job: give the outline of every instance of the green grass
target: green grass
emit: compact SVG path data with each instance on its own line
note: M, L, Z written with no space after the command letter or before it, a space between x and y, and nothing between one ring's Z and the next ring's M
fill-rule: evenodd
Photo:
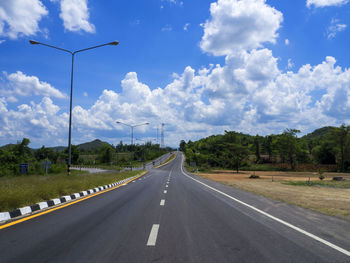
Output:
M346 181L309 181L311 182L305 181L292 181L282 182L283 184L297 186L320 186L338 188L350 188L350 181L348 180L344 180Z
M138 174L141 171L110 172L112 173L85 174L87 173L82 174L77 171L72 171L72 175L68 176L64 173L60 174L44 176L40 175L22 176L14 177L4 177L0 178L0 211L8 211L28 205L31 205L36 203L65 195L67 195L100 186L112 183Z

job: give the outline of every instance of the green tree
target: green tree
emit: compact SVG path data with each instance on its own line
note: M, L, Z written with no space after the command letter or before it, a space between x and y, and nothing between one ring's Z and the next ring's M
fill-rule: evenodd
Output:
M322 141L321 145L316 145L318 146L313 147L312 151L312 155L316 163L323 164L336 164L336 152L334 148L334 144L331 141L327 140L323 142Z
M101 164L102 163L110 164L113 160L114 154L115 151L113 146L112 148L110 145L103 145L100 150L101 150L100 157Z
M179 150L183 152L185 151L186 146L186 142L183 140L182 139L179 146Z
M238 173L241 166L243 160L248 156L249 152L247 148L248 147L243 146L239 144L230 143L226 143L225 145L226 151L226 155L228 159L228 162L230 166L230 168L235 169L237 172Z
M297 133L300 133L300 131L295 129L286 129L282 134L277 136L275 143L275 145L282 160L286 160L290 163L291 170L295 170L296 159L297 155L300 151L300 146L298 140L296 136Z
M345 154L347 150L346 148L349 147L349 134L350 128L349 126L345 126L345 124L342 124L339 128L335 128L332 133L332 139L336 145L336 149L337 149L340 161L340 169L343 173L344 170L345 158L346 157Z
M78 163L79 155L80 157L80 152L79 147L75 145L71 145L71 162L72 164L76 164ZM67 147L64 152L66 154L63 156L67 156L66 158L68 158L68 149ZM62 156L64 155L60 155Z
M254 145L255 151L256 161L257 163L260 162L261 157L260 156L260 138L257 134L254 138Z
M265 153L267 153L269 157L268 158L269 162L271 162L273 151L273 136L271 135L267 135L269 136L265 136L263 140L263 149Z

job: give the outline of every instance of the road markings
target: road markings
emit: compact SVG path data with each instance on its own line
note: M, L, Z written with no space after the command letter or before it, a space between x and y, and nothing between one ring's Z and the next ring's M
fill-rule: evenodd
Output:
M160 202L160 206L164 206L165 204L165 200L163 198Z
M165 186L168 187L168 185Z
M159 227L161 225L157 224L153 224L149 237L147 242L147 246L155 246L158 233Z
M168 193L167 192L167 190L164 190L164 194Z
M181 163L181 170L183 174L184 175L189 178L205 186L210 189L219 193L243 205L272 219L280 223L301 233L330 247L348 256L350 256L350 251L348 251L332 243L313 234L306 231L287 222L278 218L259 209L240 200L233 197L202 182L196 179L195 179L188 175L183 171L182 165ZM183 164L183 154L182 156L182 162Z

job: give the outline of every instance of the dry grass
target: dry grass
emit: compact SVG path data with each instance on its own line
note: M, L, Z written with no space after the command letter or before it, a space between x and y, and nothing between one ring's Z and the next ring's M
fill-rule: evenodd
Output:
M350 189L348 188L314 186L292 185L285 184L289 182L303 182L308 181L309 177L311 182L319 182L318 174L302 172L256 172L255 175L259 175L261 179L249 179L249 176L255 172L233 173L232 171L220 171L220 173L199 173L200 176L248 191L277 200L318 211L333 216L337 216L350 221ZM323 183L332 185L331 180L333 176L342 176L348 180L343 183L349 184L350 174L329 173L325 173L326 178ZM340 186L338 182L336 186ZM274 181L272 183L272 176Z

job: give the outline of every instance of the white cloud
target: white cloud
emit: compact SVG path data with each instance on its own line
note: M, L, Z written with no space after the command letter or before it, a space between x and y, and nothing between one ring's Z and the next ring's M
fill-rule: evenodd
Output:
M287 69L292 69L294 67L294 63L293 63L292 59L289 58L288 60Z
M239 54L228 56L224 65L210 66L197 71L187 66L182 74L174 74L174 79L164 87L151 90L147 84L140 82L135 72L127 73L121 83L122 91L105 90L91 107L76 106L73 110L73 143L79 143L98 138L112 142L128 136L129 131L114 122L118 120L133 123L149 122L153 125L164 122L168 124L166 128L167 143L176 146L181 139L196 139L216 133L222 133L224 129L263 134L261 135L283 131L286 127L296 127L305 132L326 125L337 125L350 122L350 116L346 113L350 111L350 70L336 66L336 60L332 57L326 57L325 61L315 66L305 65L294 72L289 71L284 73L277 68L277 60L267 48L262 50L243 51ZM57 137L65 143L68 112L60 113L60 109L47 96L38 105L34 103L19 105L16 111L8 109L4 98L0 99L0 113L1 137L15 142L25 136L50 145L60 144L51 139ZM154 138L156 132L145 126L136 130L140 137ZM46 142L37 135L38 130L47 137Z
M27 36L35 35L39 30L39 22L42 18L48 14L47 10L40 0L4 0L0 2L0 36L8 37L12 39L15 39L22 35Z
M6 40L0 40L0 44L4 43Z
M167 31L169 32L173 30L172 26L170 25L165 25L162 29L161 27L161 31L164 31L162 32Z
M88 93L86 92L84 92L83 95L84 97L88 97Z
M337 66L335 58L329 56L322 62L316 65L307 64L295 70L286 72L278 69L278 60L269 49L262 47L265 42L274 43L283 15L261 0L257 1L220 0L211 6L211 18L204 26L204 34L201 44L202 49L215 55L226 55L224 64L210 65L199 70L187 66L182 73L173 73L173 80L164 87L151 90L147 84L140 81L136 72L127 73L121 83L122 91L104 90L91 107L75 106L73 110L73 143L75 144L98 138L114 143L129 134L125 127L116 124L116 120L132 123L150 122L152 126L163 122L166 123L166 143L176 147L181 139L192 140L229 130L233 130L263 135L279 132L288 127L300 129L305 132L327 125L338 125L342 123L350 123L350 85L350 70ZM47 83L41 81L36 77L17 72L9 75L5 74L5 84L0 83L0 143L14 142L24 137L32 138L38 144L55 145L66 144L68 119L68 113L61 110L49 97L56 98L66 97L62 93ZM45 96L40 103L21 104L16 109L12 109L6 104L16 103L18 96L27 96L32 94ZM155 131L145 125L136 129L139 136L148 138L155 137ZM248 36L239 31L239 23L247 27ZM225 40L223 44L214 42L215 37ZM294 67L293 62L289 59L287 69ZM262 31L267 35L261 36Z
M0 95L8 97L10 102L14 102L16 100L15 95L20 96L26 97L34 95L39 96L43 96L63 99L67 96L61 92L57 89L53 87L49 84L43 81L41 81L35 76L28 76L20 71L15 72L17 73L8 74L4 72L5 81L0 82Z
M311 7L312 5L316 7L320 7L335 6L341 6L346 4L350 1L348 0L307 0L306 3L307 7Z
M182 7L184 3L182 2L184 1L174 0L161 0L161 2L165 2L172 5L177 5L181 7ZM161 8L164 8L164 5L161 5Z
M88 0L60 0L60 6L61 10L60 17L63 21L65 29L71 31L85 31L89 33L95 33L95 26L88 21L90 16L88 6Z
M53 103L50 98L44 97L39 104L32 102L29 104L22 104L18 106L16 110L12 110L8 109L5 101L0 99L0 125L3 127L0 131L0 137L6 136L5 142L2 143L15 142L25 137L29 137L33 141L35 145L39 146L50 143L56 145L61 145L66 142L65 136L68 129L68 115L64 113L59 115L59 107Z
M290 43L289 39L285 39L285 45L287 45L287 47Z
M204 33L200 45L203 51L211 53L218 56L231 54L240 49L246 50L261 47L263 43L275 43L278 35L276 31L278 30L283 19L282 13L265 3L265 0L218 0L218 2L212 3L210 8L211 18L203 25L204 29Z
M331 22L330 26L327 29L327 37L328 39L332 39L335 38L337 33L345 30L347 26L346 24L340 24L338 19L332 19Z
M190 25L190 23L186 23L184 26L184 30L187 31L188 31L188 29Z

